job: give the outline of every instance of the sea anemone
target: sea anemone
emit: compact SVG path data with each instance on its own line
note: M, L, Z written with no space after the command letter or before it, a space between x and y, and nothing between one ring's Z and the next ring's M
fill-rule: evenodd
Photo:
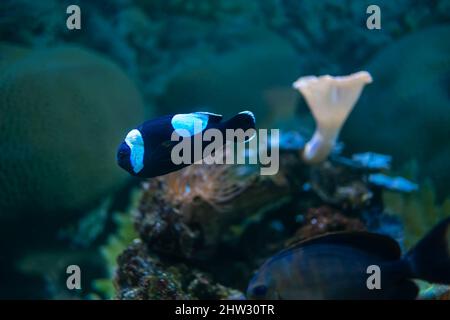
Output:
M335 145L341 128L353 108L359 97L365 84L373 82L371 76L367 71L362 71L346 76L333 77L328 75L318 77L314 76L308 76L299 78L293 85L304 97L316 121L316 130L312 138L306 145L303 151L302 156L305 162L310 164L319 163L326 159Z
M214 253L216 247L231 226L243 221L248 217L258 213L280 201L289 195L289 189L287 185L278 180L268 176L259 176L257 168L245 165L217 165L194 165L161 177L149 180L144 186L144 191L135 220L140 235L144 242L156 251L167 255L187 258L202 259Z
M248 180L236 179L236 174L232 168L228 165L200 165L198 166L192 166L179 172L179 174L169 174L166 179L167 187L166 199L179 206L183 211L194 202L203 201L210 205L218 212L224 212L229 206L230 202L246 189L257 176L253 175Z

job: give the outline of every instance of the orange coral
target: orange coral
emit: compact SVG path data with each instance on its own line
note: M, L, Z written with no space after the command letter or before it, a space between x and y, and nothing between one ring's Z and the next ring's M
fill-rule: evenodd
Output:
M168 201L185 208L200 199L212 206L217 212L225 212L229 206L230 202L243 192L257 179L257 175L253 174L246 179L237 179L235 169L230 165L195 165L186 168L182 171L169 174L164 179L167 185L167 192L165 196Z

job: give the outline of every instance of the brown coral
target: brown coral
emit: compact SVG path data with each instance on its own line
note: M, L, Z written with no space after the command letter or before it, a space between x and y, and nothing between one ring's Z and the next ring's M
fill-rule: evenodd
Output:
M118 257L118 268L115 279L115 284L118 299L148 300L146 299L165 300L196 299L230 299L242 297L242 293L236 290L228 288L212 281L209 275L180 263L165 260L150 253L147 247L141 241L137 240Z
M337 205L344 208L357 209L368 205L373 196L373 194L364 178L363 174L360 172L351 168L334 164L329 161L327 161L311 168L311 184L313 189L322 200L330 204Z
M289 196L287 181L259 175L255 167L243 165L217 165L194 165L168 175L149 180L144 186L144 192L136 218L136 226L142 239L154 250L173 256L201 259L211 255L224 234L230 226L239 221L243 221L247 217L282 199Z
M310 208L305 216L305 221L303 225L290 240L287 241L288 245L292 244L296 242L330 232L345 231L358 231L365 230L365 227L362 221L358 218L351 218L346 216L337 210L327 206L322 206L317 208Z

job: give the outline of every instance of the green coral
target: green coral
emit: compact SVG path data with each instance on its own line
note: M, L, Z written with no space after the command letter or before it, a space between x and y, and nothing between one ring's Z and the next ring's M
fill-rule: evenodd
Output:
M0 117L0 141L2 141L2 151L0 155L0 216L7 214L19 217L19 213L40 212L58 212L83 209L107 194L116 190L126 181L127 175L118 168L114 160L117 146L126 131L144 118L142 101L134 85L120 69L107 59L85 49L73 47L61 47L52 49L32 50L10 50L11 46L2 46L1 56L6 58L7 62L0 64L0 114L7 114L7 117Z
M251 106L260 122L268 121L274 109L284 107L280 102L270 98L274 91L283 89L295 96L295 92L291 88L291 83L298 75L301 69L300 61L294 49L288 42L269 31L263 29L254 35L257 40L228 53L208 56L202 55L185 67L180 69L167 83L166 91L157 98L158 105L165 110L176 112L180 111L180 106L186 106L186 100L189 104L188 108L200 105L206 105L213 111L221 113L225 111L230 115L242 111L242 106ZM246 88L242 91L242 83L246 83ZM289 64L289 68L284 67Z
M105 229L106 222L110 211L111 203L111 198L107 198L96 208L88 212L80 219L75 223L70 225L66 228L59 231L58 234L61 238L70 240L71 244L80 247L87 247L94 242Z
M129 245L138 237L133 224L131 213L137 206L138 199L141 197L141 192L135 190L132 194L132 198L128 209L123 212L114 212L112 216L116 229L109 237L105 243L99 249L101 257L103 258L107 277L94 280L92 285L95 292L104 298L111 299L115 296L115 291L113 281L113 277L117 268L117 258L125 249Z
M439 222L445 218L450 216L450 197L446 198L441 204L438 204L434 186L430 179L426 179L420 186L419 191L409 194L383 191L383 202L387 212L400 216L403 223L404 231L404 244L407 249L411 248L417 243ZM429 283L424 281L416 281L420 288L419 299L435 299L445 292L450 290L449 286L438 285ZM401 169L402 174L407 177L413 179L417 179L418 164L414 161L410 162Z
M383 199L387 211L397 214L402 218L405 231L405 247L410 248L415 244L436 224L443 219L450 216L450 198L447 198L440 206L436 202L436 196L432 183L428 180L420 186L420 189L417 193L407 194L384 192Z
M133 226L133 221L130 215L126 213L116 213L113 215L113 219L118 228L116 233L112 235L108 240L105 246L101 247L101 255L105 258L106 262L109 267L109 273L113 274L115 268L112 266L116 266L116 260L119 255L124 249L128 245L136 238L137 238L137 234Z

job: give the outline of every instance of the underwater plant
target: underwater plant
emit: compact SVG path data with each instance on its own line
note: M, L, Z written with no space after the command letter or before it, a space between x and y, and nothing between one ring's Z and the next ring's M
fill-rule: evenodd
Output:
M308 76L299 78L293 85L304 97L313 115L316 122L316 130L312 138L307 143L302 153L304 161L312 164L321 162L326 159L335 146L340 131L346 120L356 103L365 85L372 82L372 78L369 73L365 71L361 71L348 76L333 77L328 75L318 77L314 76Z
M129 212L115 212L112 217L117 229L115 232L110 235L105 244L100 247L100 253L105 263L106 275L104 278L95 279L92 284L94 290L96 295L100 295L103 298L111 299L115 297L116 293L113 282L113 279L117 270L117 259L120 255L138 236L133 224L133 220ZM132 201L133 205L126 211L132 211L136 205L135 201Z
M402 237L402 241L406 249L410 248L434 225L441 220L450 217L450 198L446 198L442 202L438 200L434 185L431 179L426 179L420 184L420 188L415 192L411 194L405 193L399 193L388 191L383 192L382 198L386 213L391 217L395 217L401 221L404 231ZM448 299L448 294L450 291L450 286L433 284L423 281L416 281L420 288L420 292L419 299ZM419 163L416 161L411 161L400 168L399 173L409 178L418 179Z
M450 216L450 198L447 198L442 204L438 204L434 186L430 180L427 180L422 183L419 190L413 194L406 194L387 192L383 192L383 201L385 205L385 210L391 214L400 216L405 229L405 246L408 248L425 234L428 229L442 219Z

